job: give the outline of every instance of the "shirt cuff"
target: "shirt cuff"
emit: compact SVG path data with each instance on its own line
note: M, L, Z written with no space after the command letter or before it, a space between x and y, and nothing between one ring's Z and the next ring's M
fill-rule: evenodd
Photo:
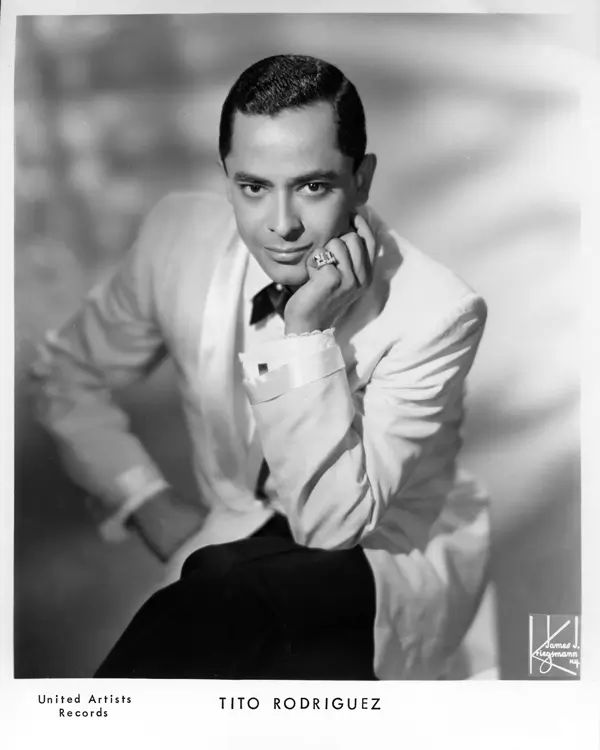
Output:
M125 523L129 517L133 513L150 498L169 487L168 483L162 478L152 478L148 477L144 468L139 466L129 470L118 477L116 483L123 489L127 499L118 509L100 524L99 531L102 538L108 542L122 542L130 536L129 531L125 528Z
M308 335L290 336L263 345L250 352L239 355L244 369L246 391L252 404L273 399L292 388L296 388L324 377L332 373L345 368L343 357L333 335L333 328L322 332L319 331Z
M335 346L334 329L328 329L324 331L315 331L311 333L298 335L290 334L282 338L267 342L246 352L239 355L244 371L245 379L250 382L254 381L261 375L310 357L316 353Z

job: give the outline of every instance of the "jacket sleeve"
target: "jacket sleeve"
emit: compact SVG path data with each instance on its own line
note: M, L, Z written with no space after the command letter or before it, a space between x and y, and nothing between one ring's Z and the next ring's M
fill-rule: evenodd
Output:
M78 312L59 329L47 333L31 371L36 384L35 395L38 418L55 438L66 468L73 480L99 500L105 516L114 516L124 509L131 513L133 505L166 485L159 470L140 443L129 430L127 417L111 398L111 389L123 386L148 373L165 354L164 344L154 310L154 268L159 267L169 242L172 220L169 197L157 205L144 222L133 246L115 272L89 292Z
M470 292L448 315L414 334L413 338L394 341L377 365L368 384L356 394L351 393L341 352L335 343L295 366L284 367L252 380L245 380L265 455L280 502L284 506L296 541L306 546L336 549L354 546L375 530L391 503L395 506L395 522L400 518L406 546L423 546L445 499L442 492L427 503L411 500L411 490L423 477L423 462L439 462L432 474L452 472L460 441L458 433L462 416L462 396L464 380L472 364L487 315L484 301Z

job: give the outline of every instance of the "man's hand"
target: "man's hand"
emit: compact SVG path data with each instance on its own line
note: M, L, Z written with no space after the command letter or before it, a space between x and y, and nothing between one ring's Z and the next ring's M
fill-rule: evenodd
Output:
M308 281L293 294L285 307L285 332L297 334L318 330L324 330L332 326L341 313L357 299L370 282L376 243L371 229L365 219L357 213L353 220L355 231L330 240L325 246L336 258L337 264L327 264L318 269L313 259L314 252L307 260Z
M201 527L204 515L199 508L183 501L170 489L165 489L148 500L130 516L126 523L127 528L133 528L141 537L150 550L162 561L166 562L179 547Z

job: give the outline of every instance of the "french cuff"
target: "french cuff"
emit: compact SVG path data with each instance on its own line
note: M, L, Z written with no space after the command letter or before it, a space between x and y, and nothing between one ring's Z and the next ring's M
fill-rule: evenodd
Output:
M238 355L243 367L245 379L252 382L260 375L268 371L276 370L281 367L290 364L299 359L307 358L316 353L335 346L334 329L301 334L289 334L285 336L262 344Z
M99 533L106 542L117 542L124 541L130 535L125 526L127 518L153 496L169 487L165 479L161 477L152 476L148 470L138 465L118 476L115 482L126 498L117 510L102 522L99 527Z
M345 369L345 363L340 348L336 344L330 347L314 353L310 356L301 358L287 364L244 381L247 394L252 405L274 399L288 391L325 377L337 371Z

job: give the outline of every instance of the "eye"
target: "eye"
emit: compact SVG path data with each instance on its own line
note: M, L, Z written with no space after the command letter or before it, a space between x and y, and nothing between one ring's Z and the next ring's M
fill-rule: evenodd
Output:
M260 195L263 190L264 192L265 186L257 183L248 183L244 184L240 184L240 188L243 194L253 197Z
M330 187L327 183L319 182L310 182L306 184L300 189L306 194L315 195L322 195L329 191Z

